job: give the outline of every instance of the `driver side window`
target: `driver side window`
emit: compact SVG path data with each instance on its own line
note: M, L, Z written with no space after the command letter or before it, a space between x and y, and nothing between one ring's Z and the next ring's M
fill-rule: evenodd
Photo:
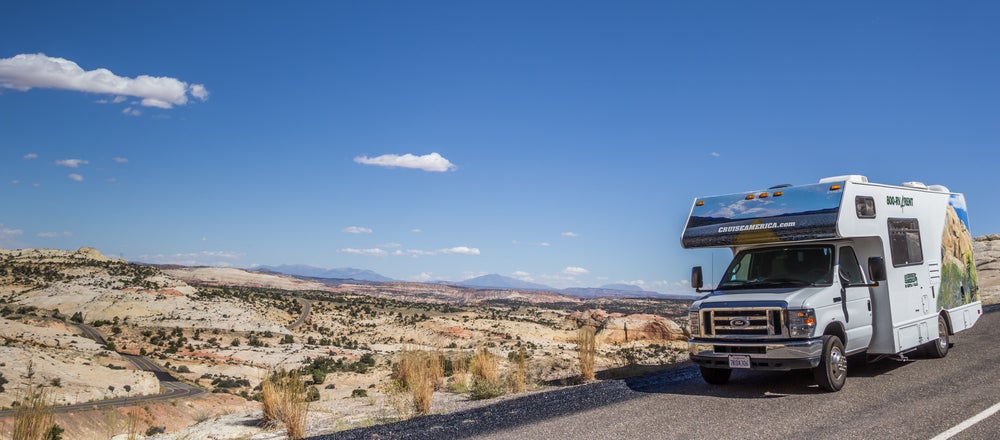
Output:
M861 269L854 251L852 247L841 247L840 251L839 266L840 276L845 280L847 284L853 285L858 284L865 284L864 274Z

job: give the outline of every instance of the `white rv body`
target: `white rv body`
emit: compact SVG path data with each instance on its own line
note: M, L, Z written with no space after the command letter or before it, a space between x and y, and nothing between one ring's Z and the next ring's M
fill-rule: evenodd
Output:
M725 383L732 368L775 370L812 368L824 390L838 391L846 378L846 356L851 354L902 355L925 345L934 357L944 356L949 348L948 336L973 326L982 313L964 196L940 186L929 187L913 182L898 186L869 183L865 177L853 175L822 179L818 184L778 187L766 190L695 199L681 240L684 248L729 247L735 258L714 291L694 302L691 308L691 359L702 367L703 376L711 383ZM691 283L701 288L701 270L697 267Z

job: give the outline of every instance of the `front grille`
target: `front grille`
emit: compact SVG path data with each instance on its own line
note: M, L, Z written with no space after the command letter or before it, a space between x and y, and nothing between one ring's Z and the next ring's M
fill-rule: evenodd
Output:
M771 336L776 337L784 336L783 308L761 307L758 308L717 308L703 309L701 313L704 335L711 337L726 337L730 338Z

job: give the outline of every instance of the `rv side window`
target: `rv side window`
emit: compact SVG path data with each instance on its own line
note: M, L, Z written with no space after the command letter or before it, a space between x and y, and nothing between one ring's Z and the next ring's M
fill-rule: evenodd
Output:
M919 224L917 219L888 219L888 226L893 266L896 267L920 264L923 262L922 248L919 230Z
M855 201L857 218L875 218L876 214L874 198L869 196L856 196Z
M852 285L865 284L864 276L859 264L853 248L849 247L844 247L840 248L839 267L840 276L849 284Z

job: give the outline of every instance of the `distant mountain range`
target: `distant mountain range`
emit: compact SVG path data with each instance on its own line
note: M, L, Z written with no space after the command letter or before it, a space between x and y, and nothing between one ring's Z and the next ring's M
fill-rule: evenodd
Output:
M560 289L542 284L525 281L497 274L488 274L460 282L440 281L435 284L441 284L483 289L540 291L560 293L585 298L649 297L662 298L677 298L690 299L685 295L667 295L656 292L646 291L637 286L620 283L591 288L579 287ZM374 282L394 282L399 281L384 276L370 270L351 268L342 268L328 269L305 265L280 265L278 266L260 266L252 270L258 271L283 274L302 277L329 279L338 279Z
M262 272L270 272L303 277L333 279L348 279L360 281L383 282L395 282L396 280L383 276L370 270L351 268L340 268L328 269L305 265L281 265L277 266L260 266L253 269Z

